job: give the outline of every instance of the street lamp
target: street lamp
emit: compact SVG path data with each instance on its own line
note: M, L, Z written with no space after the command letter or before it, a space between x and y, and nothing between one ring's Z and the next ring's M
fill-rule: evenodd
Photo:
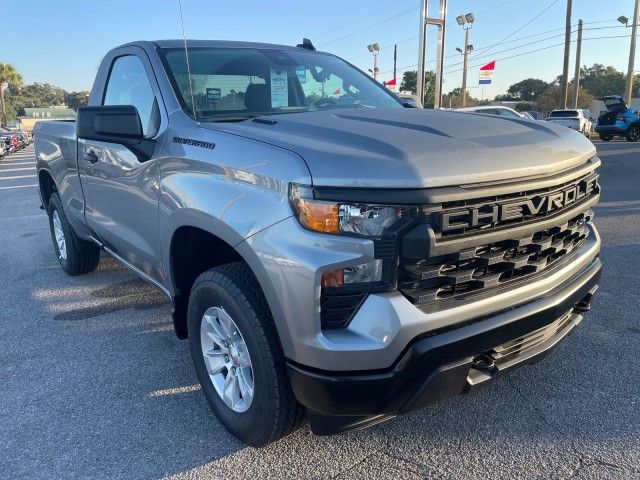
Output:
M373 76L374 80L377 80L377 75L379 70L377 64L377 57L379 53L380 49L380 45L377 43L372 43L374 44L369 44L367 47L368 51L373 54L374 61L373 70L369 69L369 71L373 73Z
M473 13L470 12L466 14L456 17L456 21L465 31L465 44L463 52L460 48L455 49L464 55L462 90L462 107L466 106L466 99L468 58L468 54L473 50L473 46L469 44L469 31L472 27L475 21L475 17Z

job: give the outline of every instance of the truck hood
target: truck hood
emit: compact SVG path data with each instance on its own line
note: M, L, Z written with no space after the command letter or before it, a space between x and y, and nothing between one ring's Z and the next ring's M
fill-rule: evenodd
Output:
M300 155L308 165L314 186L416 188L465 185L474 183L502 181L549 174L580 164L595 155L595 147L585 137L562 126L522 119L506 119L484 115L433 110L411 109L360 109L351 109L278 115L234 123L208 123L201 126L254 139L288 149Z

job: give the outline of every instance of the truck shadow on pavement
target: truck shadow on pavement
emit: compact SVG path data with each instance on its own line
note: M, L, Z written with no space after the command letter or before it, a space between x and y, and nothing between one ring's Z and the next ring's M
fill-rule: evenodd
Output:
M55 320L67 321L72 320L82 320L126 309L144 310L157 308L170 303L169 299L159 290L144 280L135 278L118 282L91 291L92 296L101 300L99 305L85 307L62 312L54 316ZM106 272L110 270L124 269L114 259L102 257L98 272Z

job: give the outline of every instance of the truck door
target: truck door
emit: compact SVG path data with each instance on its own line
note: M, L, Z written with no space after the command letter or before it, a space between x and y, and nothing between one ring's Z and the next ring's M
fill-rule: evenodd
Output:
M154 158L142 162L132 151L119 144L83 140L79 140L78 162L80 166L82 185L86 200L85 218L88 226L107 247L152 278L164 283L158 231L158 166ZM141 55L127 54L114 57L110 63L102 96L102 105L132 105L137 107L146 138L158 137L162 120L160 115L157 86L143 51Z

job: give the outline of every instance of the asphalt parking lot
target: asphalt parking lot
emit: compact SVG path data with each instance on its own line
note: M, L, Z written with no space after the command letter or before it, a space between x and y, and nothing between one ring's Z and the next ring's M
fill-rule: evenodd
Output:
M61 272L54 254L45 213L39 209L32 147L0 161L0 460L0 478L283 478L640 478L640 383L638 379L640 341L640 145L617 141L596 144L603 163L600 173L604 194L595 216L603 238L602 257L606 267L592 311L572 335L541 363L523 368L480 391L363 431L335 437L314 437L307 426L279 442L261 450L245 447L226 432L210 411L197 384L186 342L177 339L172 330L169 306L164 296L105 256L95 274L72 278Z

